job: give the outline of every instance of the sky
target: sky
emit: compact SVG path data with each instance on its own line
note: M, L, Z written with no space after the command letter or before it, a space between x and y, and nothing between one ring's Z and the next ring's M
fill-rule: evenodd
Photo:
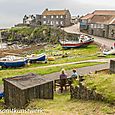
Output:
M61 10L65 9L69 9L72 16L83 15L84 15L93 11L97 9L103 9L105 10L110 9L114 9L115 11L115 0L0 0L0 28L5 28L14 26L16 24L21 23L25 14L28 15L35 14L33 15L40 14L44 11L43 10L47 8L52 10L55 9L61 9Z

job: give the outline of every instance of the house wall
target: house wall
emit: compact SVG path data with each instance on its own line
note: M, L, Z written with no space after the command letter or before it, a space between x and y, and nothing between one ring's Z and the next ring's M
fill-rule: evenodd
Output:
M43 14L41 17L41 23L43 24L55 26L67 26L71 25L71 16L69 12L69 11L65 14L67 15L50 15L46 16L46 18L44 18ZM46 23L44 23L45 20ZM62 18L60 17L63 16ZM51 17L53 16L53 18ZM58 18L56 17L58 16Z
M115 24L113 25L109 25L109 31L108 38L115 39Z
M108 25L100 25L101 26L103 27L99 27L99 25L100 24L94 24L94 27L92 27L92 24L89 24L88 34L89 32L89 34L101 37L103 37L107 38L108 37L108 33L109 29L108 31Z

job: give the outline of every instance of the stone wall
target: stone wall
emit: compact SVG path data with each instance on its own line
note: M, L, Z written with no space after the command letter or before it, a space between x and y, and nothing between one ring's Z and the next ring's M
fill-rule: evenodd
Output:
M108 38L115 39L115 25L109 25L109 31Z
M91 100L96 100L103 101L107 99L105 98L100 94L98 93L94 90L92 90L88 88L83 85L81 84L83 83L79 83L79 85L74 87L75 86L71 86L70 90L71 96L71 98L78 99Z
M103 29L99 28L92 28L89 26L88 34L89 32L89 34L101 37L107 38L108 36L108 26L106 25L105 24Z

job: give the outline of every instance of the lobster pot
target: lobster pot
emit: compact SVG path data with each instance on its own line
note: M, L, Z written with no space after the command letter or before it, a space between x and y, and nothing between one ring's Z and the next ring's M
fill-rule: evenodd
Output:
M11 78L7 78L3 79L4 83L4 87L5 101L6 106L13 108L25 108L32 99L37 99L35 98L42 99L53 99L53 81L51 81L47 79L41 78L43 77L38 75L31 73L26 75L13 77Z
M110 60L110 71L114 73L115 73L115 60Z

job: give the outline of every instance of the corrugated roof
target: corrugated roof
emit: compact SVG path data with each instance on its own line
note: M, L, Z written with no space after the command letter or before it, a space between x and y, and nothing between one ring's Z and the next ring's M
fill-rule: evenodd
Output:
M97 23L106 24L110 24L115 17L115 16L107 15L94 15L91 20L90 23Z
M43 11L42 15L46 15L44 16L51 15L66 15L66 14L68 10L49 10L47 9Z

